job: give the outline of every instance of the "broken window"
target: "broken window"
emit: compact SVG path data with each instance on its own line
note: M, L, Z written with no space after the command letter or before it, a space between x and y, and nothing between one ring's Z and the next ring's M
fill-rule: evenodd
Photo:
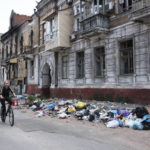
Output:
M9 56L8 51L8 46L6 46L6 58L10 57Z
M100 47L102 48L96 48L95 51L95 74L97 77L100 76L104 76L105 70L105 51L104 47Z
M54 37L55 31L55 27L54 18L52 18L47 22L46 27L46 36L47 40L52 39Z
M30 63L30 78L34 78L34 62L33 59Z
M30 38L31 44L31 48L33 48L33 30L31 30Z
M18 36L16 34L15 41L15 55L17 55L18 49Z
M84 67L84 52L78 52L77 55L76 59L77 63L76 68L77 66L76 70L76 74L77 78L84 78L84 72L85 74Z
M102 0L94 0L94 12L95 14L101 12L103 12L103 5L104 1Z
M11 38L10 45L10 58L12 56L12 52L13 48L12 44L12 40Z
M132 7L132 1L134 0L119 0L119 5L120 13L124 12L131 9Z
M120 70L121 74L129 74L134 72L133 65L133 40L127 40L129 41L121 42L120 45Z
M2 48L2 59L4 59L4 48Z
M23 53L23 36L21 36L20 43L20 53Z
M54 19L51 19L50 22L50 33L52 33L54 28Z
M80 29L80 21L78 17L76 20L75 18L75 31L79 31Z
M54 18L53 18L49 21L50 29L50 36L52 39L54 32Z
M43 24L42 25L42 44L44 44L45 40L46 27L46 23L45 23Z
M68 56L63 56L62 59L62 77L63 79L67 79L68 77Z

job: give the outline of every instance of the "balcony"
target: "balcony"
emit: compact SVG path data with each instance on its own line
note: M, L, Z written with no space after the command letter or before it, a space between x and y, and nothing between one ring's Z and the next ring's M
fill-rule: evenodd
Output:
M86 34L87 37L88 35L91 36L94 34L103 33L105 33L109 31L109 18L107 16L100 13L95 15L94 15L83 20L82 19L80 23L81 27L80 33L82 34Z
M130 17L131 20L134 21L139 21L145 23L150 23L150 0L140 0L138 1L134 3L133 3L132 7L132 11Z
M71 47L70 38L70 36L73 30L72 27L72 18L70 17L70 13L71 11L70 10L66 11L61 11L57 13L59 14L55 14L54 18L55 20L54 28L55 27L52 31L49 31L49 28L47 34L46 33L44 40L45 38L45 48L46 52L48 50L57 50L55 51L62 49ZM47 19L46 21L48 21Z

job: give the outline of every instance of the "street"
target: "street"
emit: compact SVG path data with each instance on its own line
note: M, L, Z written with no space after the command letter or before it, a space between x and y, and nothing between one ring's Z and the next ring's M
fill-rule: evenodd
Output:
M15 127L10 127L7 119L6 124L0 123L0 150L58 150L101 150L99 149L106 150L141 150L141 149L145 150L149 150L150 145L149 141L150 141L150 131L138 131L130 129L125 128L121 129L109 129L104 126L100 124L99 126L95 126L91 123L87 125L80 122L80 121L74 124L66 120L51 119L50 117L45 119L41 118L37 118L33 117L30 113L26 113L21 110L15 110Z

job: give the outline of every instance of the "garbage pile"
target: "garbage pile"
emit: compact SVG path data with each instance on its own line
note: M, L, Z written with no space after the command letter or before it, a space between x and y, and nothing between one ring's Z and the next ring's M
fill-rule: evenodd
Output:
M91 122L99 123L103 123L107 126L105 127L111 128L126 127L139 130L149 130L150 128L150 110L144 107L129 108L119 109L121 108L113 109L116 108L112 106L108 106L101 104L94 104L91 102L86 102L75 100L59 100L43 101L39 101L37 100L33 102L35 103L30 104L29 107L32 111L36 112L36 117L40 117L48 115L51 116L56 117L60 119L66 119L72 116L78 119L79 120L85 120Z

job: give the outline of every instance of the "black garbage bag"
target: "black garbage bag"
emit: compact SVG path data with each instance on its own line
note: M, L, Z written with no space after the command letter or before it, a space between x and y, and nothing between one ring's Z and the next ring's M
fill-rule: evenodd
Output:
M143 130L150 130L150 122L147 122L146 120L142 122L143 128Z
M150 115L146 115L143 117L142 126L143 124L143 129L146 130L150 130Z
M84 116L88 116L90 112L88 109L86 111L85 109Z
M95 121L95 116L93 115L89 115L89 120L91 123L94 119Z
M110 112L108 112L107 115L108 117L113 118L114 118L114 113Z
M138 118L144 118L142 117L148 114L149 114L146 108L144 107L138 107L132 111L132 114L135 115L135 113Z

